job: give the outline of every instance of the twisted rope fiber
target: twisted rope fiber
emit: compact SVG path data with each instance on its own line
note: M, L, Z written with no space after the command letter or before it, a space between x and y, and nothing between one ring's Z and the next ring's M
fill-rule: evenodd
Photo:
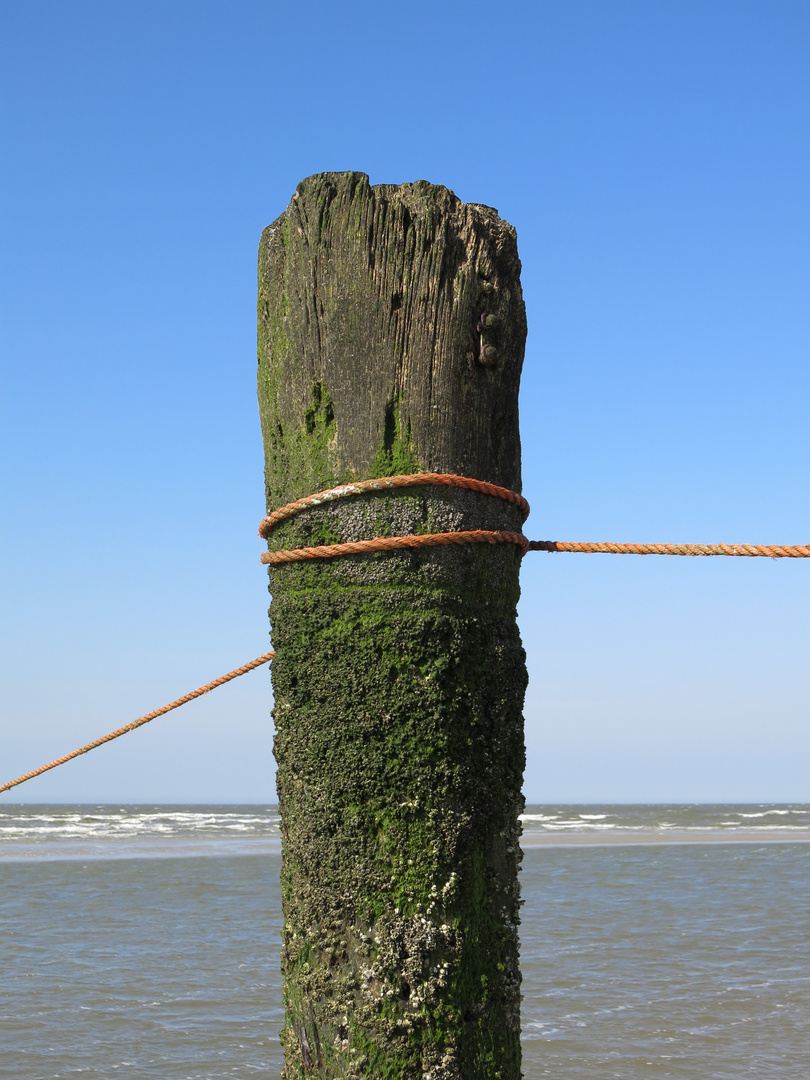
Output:
M246 664L116 730L81 747L51 762L0 786L1 793L48 771L142 726L161 715L165 714L256 668L273 658L275 652L271 651Z
M400 550L406 548L431 547L454 544L459 546L471 543L514 543L525 551L530 543L523 534L506 531L470 530L432 534L418 534L403 536L383 537L331 545L323 545L264 553L259 557L262 563L275 564L346 555L363 554L370 552Z
M454 544L483 543L513 543L520 547L523 555L530 551L655 555L763 557L810 557L810 546L760 545L627 544L544 541L529 541L523 534L509 531L470 530L442 533L387 537L336 544L266 552L259 557L262 563L272 565L315 559ZM529 504L522 496L506 488L454 474L426 473L395 476L341 485L289 503L268 515L260 524L259 535L268 540L274 526L308 508L357 494L418 486L457 487L493 496L518 506L525 521L529 514Z
M316 506L352 495L375 491L380 491L417 486L438 486L457 487L478 492L500 498L519 507L524 522L527 518L530 510L528 502L520 495L504 487L455 474L431 473L420 473L377 478L340 485L291 502L269 514L260 524L259 535L266 539L275 525L309 507Z
M630 543L530 541L527 546L527 551L655 555L761 557L780 558L784 557L797 558L810 557L810 546L798 545L735 545L721 544L717 545L675 544L634 544Z

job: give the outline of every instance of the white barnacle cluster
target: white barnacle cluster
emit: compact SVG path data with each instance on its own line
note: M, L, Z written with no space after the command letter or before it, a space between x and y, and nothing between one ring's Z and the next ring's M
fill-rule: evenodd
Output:
M456 890L457 884L457 875L455 871L453 871L441 892L442 900L446 903L452 898Z
M337 1026L335 1035L333 1040L333 1044L336 1049L341 1049L346 1050L349 1046L349 1035L350 1033L348 1015L344 1012Z
M455 1047L447 1046L443 1048L433 1047L425 1047L422 1067L423 1071L421 1080L457 1080L460 1074L456 1057Z
M461 952L461 935L448 922L435 919L436 900L431 899L426 906L418 905L415 913L408 917L395 907L392 916L384 917L376 924L376 956L372 963L364 965L360 973L367 993L378 1001L393 1000L399 1004L399 1014L393 1026L411 1027L419 1014L436 1004L449 984L454 960ZM440 890L436 887L431 896L438 896Z

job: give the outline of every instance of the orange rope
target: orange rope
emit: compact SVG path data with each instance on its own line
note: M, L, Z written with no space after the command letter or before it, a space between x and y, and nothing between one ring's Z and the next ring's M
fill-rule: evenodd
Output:
M655 555L761 557L780 558L784 557L795 558L810 557L810 546L798 545L755 545L637 544L537 541L530 541L527 550L533 551L568 552Z
M532 551L656 555L767 557L810 557L810 546L636 544L530 541L520 532L487 530L467 530L452 532L376 538L367 540L262 553L260 562L273 565L312 559L454 544L485 543L511 543L520 547L522 555ZM500 486L453 474L422 473L372 479L338 486L287 504L264 518L259 527L259 535L268 539L274 526L308 508L356 494L427 485L463 488L499 498L518 507L525 522L530 506L521 495ZM249 671L272 659L275 652L270 652L107 735L1 786L1 793L119 737Z
M0 786L1 793L73 759L144 725L159 716L167 713L190 701L207 693L221 685L252 670L273 658L275 652L271 651L176 700L116 730L41 767Z
M431 547L450 544L462 545L472 543L514 543L526 551L529 542L523 534L507 531L470 530L433 534L418 534L405 536L383 537L351 542L262 553L260 562L272 565L318 558L329 558L343 555L362 554L374 551L400 550L406 548Z
M522 496L504 487L454 474L432 473L420 473L378 478L340 485L289 503L268 515L260 524L259 535L266 539L275 525L309 507L316 506L352 495L375 491L380 491L417 486L439 486L456 487L475 491L505 500L520 508L524 522L529 514L529 504Z
M367 540L262 553L261 563L272 565L306 560L450 544L487 543L514 543L522 549L522 554L532 551L657 555L764 557L776 558L789 557L793 558L810 557L810 545L700 545L588 543L582 542L529 541L522 533L501 531L470 530L444 533L375 538ZM294 516L302 510L352 495L375 491L427 485L455 487L476 491L502 499L520 507L524 522L529 515L529 505L521 495L500 486L453 474L424 473L395 476L341 485L290 503L268 515L260 524L259 535L267 539L275 525Z

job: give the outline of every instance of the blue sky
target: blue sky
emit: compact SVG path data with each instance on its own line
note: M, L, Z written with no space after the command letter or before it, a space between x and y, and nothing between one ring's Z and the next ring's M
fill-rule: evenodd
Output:
M319 171L357 169L377 183L425 179L449 186L463 199L494 205L518 230L529 330L521 407L529 536L549 539L783 543L810 542L807 453L810 329L810 9L802 2L591 0L502 4L175 2L29 2L0 11L0 288L3 674L0 731L1 779L10 778L151 709L268 649L266 578L255 528L263 512L262 456L255 393L256 252L261 229L283 211L300 178ZM529 658L526 796L533 801L810 800L810 692L808 682L810 563L782 560L699 560L534 554L523 563L520 623ZM269 675L262 669L116 743L1 797L6 801L274 801Z

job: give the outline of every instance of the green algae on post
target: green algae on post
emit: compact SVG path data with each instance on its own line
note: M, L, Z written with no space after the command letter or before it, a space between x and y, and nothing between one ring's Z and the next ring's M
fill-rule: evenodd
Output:
M519 821L524 754L522 709L527 670L516 622L520 552L511 545L471 545L395 552L276 566L271 569L275 744L283 839L285 1080L308 1076L394 1080L516 1080L520 1076ZM312 176L300 184L286 212L263 233L259 255L258 386L265 455L268 510L334 484L403 472L457 472L520 490L517 398L526 332L515 231L489 207L462 204L448 189L424 183L371 187L363 173ZM309 509L275 527L269 546L286 548L428 531L521 528L520 512L510 504L462 489L425 487L355 496ZM482 326L497 349L497 363L481 363Z

